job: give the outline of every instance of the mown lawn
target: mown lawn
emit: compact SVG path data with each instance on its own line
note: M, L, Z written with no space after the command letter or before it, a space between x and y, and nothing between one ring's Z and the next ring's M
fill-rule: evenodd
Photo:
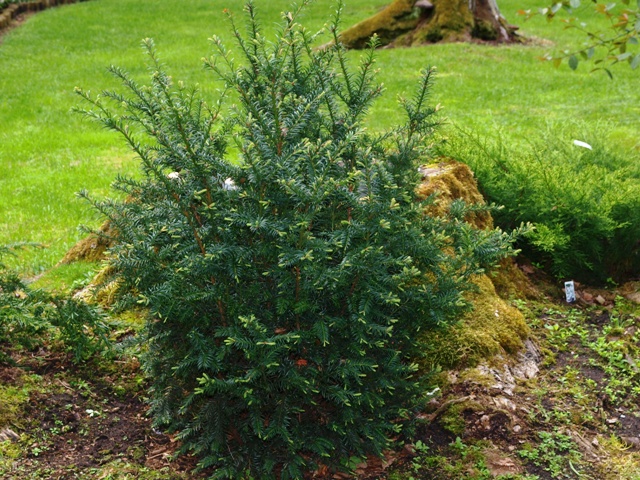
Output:
M154 37L162 58L177 79L199 84L207 97L215 100L217 85L211 82L211 74L203 71L201 59L212 51L208 39L214 34L230 41L229 29L222 9L240 12L242 1L194 0L186 3L179 0L96 0L50 9L28 18L24 24L0 37L0 243L35 242L46 248L28 249L9 262L27 275L39 274L54 265L81 235L78 224L98 225L101 220L73 194L83 188L100 197L109 194L109 185L118 173L135 174L138 165L116 136L70 112L80 101L73 91L77 85L96 92L116 85L105 69L110 64L120 65L142 80L147 72L140 46L141 38ZM622 150L639 149L638 122L640 111L640 92L637 87L638 73L623 65L614 68L613 82L601 72L591 74L584 64L577 72L537 61L537 57L553 49L580 46L581 37L541 18L526 22L515 14L516 9L534 7L545 2L507 0L500 2L503 13L512 23L520 24L523 35L538 38L527 45L500 47L461 44L429 46L412 49L382 50L379 54L380 79L388 90L375 108L371 128L385 127L402 120L395 98L411 88L422 68L434 64L440 73L431 100L442 105L443 120L490 135L500 134L508 143L527 142L551 127L575 125L574 132L605 136ZM374 13L388 0L349 0L344 10L343 25L349 25ZM334 0L317 0L305 14L309 30L319 30L335 9ZM255 0L264 20L266 33L273 28L280 12L290 4L288 0ZM441 133L454 134L446 126Z

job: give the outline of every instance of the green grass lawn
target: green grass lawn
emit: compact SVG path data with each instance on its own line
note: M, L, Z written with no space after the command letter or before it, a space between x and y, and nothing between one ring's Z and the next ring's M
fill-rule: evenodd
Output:
M142 80L147 73L139 40L152 36L163 59L176 79L199 84L207 97L214 100L217 86L202 66L201 58L212 52L208 39L214 34L230 40L228 25L222 12L225 7L240 14L242 1L206 0L95 0L51 9L30 17L24 24L0 37L0 244L35 241L46 248L25 250L8 262L27 275L41 273L57 263L67 249L82 236L78 224L98 225L101 220L73 194L85 188L95 196L109 195L109 185L118 173L135 174L138 164L117 137L69 112L81 100L72 92L77 85L95 92L116 85L105 69L110 64L120 65ZM580 46L581 36L563 30L560 23L548 24L542 17L526 22L514 14L517 9L542 6L543 0L500 1L503 14L513 23L520 24L522 34L552 41L555 46L539 41L526 45L499 47L461 44L429 46L412 49L382 50L379 54L380 79L388 91L373 110L371 128L388 126L402 120L395 98L412 88L422 67L437 65L439 75L431 100L442 105L447 121L493 136L498 131L507 142L517 143L539 137L545 129L575 124L575 132L586 130L592 135L602 135L622 150L639 149L640 92L637 72L624 65L614 68L613 82L601 73L589 74L589 65L583 65L575 72L536 60L550 49ZM343 23L347 26L374 13L388 0L347 0ZM335 8L333 0L316 0L304 17L310 31L321 28ZM256 0L266 31L273 29L281 11L289 5L289 0Z

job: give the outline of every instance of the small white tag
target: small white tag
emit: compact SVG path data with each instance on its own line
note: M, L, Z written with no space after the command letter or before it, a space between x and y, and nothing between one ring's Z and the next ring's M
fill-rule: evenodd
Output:
M592 146L585 142L578 140L574 140L573 143L574 145L591 150L593 150Z
M564 283L565 287L565 290L566 300L568 303L572 303L576 301L575 290L574 281L568 281Z

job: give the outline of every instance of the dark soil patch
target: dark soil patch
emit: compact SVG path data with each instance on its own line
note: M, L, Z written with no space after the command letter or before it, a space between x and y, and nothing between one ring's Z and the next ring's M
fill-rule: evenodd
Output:
M495 411L490 413L486 412L474 412L470 415L464 415L466 419L474 424L476 428L470 428L466 433L465 438L469 438L486 440L490 440L497 445L508 445L512 444L514 436L511 423L511 419L505 413L500 411L496 412ZM483 421L483 417L488 417L488 420Z
M18 385L21 383L21 379L24 373L22 369L15 367L5 366L0 368L0 385Z
M452 433L444 428L437 422L433 422L428 424L420 426L416 435L416 439L419 440L435 449L436 451L441 448L447 446L455 440L456 436Z
M581 362L580 367L580 371L583 376L596 382L599 388L604 384L605 379L605 375L604 371L600 368L586 364L583 362Z
M535 465L527 465L527 473L536 477L540 480L558 480L543 468Z
M107 397L96 405L92 397L86 398L74 393L52 395L38 395L30 399L26 412L33 417L34 436L41 439L35 442L35 447L45 451L38 453L38 462L54 471L64 471L70 466L82 469L106 463L116 457L135 463L147 456L149 449L153 449L155 443L151 440L154 436L149 428L148 422L141 414L144 410L144 406L134 399L121 400Z
M610 428L614 431L616 435L623 437L634 437L640 439L640 405L635 408L621 407L608 409L607 413L608 415L609 421L611 421Z
M608 323L610 319L610 312L605 310L606 311L595 311L589 312L587 318L590 324L596 326L601 327Z
M23 446L26 453L14 467L15 474L4 474L3 480L22 480L26 472L43 472L41 478L62 479L88 478L88 474L113 461L159 470L164 468L176 475L185 474L192 479L205 478L212 472L193 473L197 460L187 456L172 459L180 444L171 436L154 430L146 414L147 406L136 394L115 395L113 388L113 379L105 376L96 365L80 367L73 364L66 355L42 351L42 356L37 361L33 358L20 358L19 363L27 363L31 370L42 376L42 384L31 395L23 409L26 420L18 433L29 439ZM21 368L1 367L0 379L3 383L18 382L23 374Z

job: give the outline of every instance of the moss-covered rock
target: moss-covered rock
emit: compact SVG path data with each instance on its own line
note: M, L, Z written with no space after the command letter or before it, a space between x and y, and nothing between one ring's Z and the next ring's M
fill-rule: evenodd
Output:
M473 366L485 359L498 354L513 354L520 350L529 333L524 317L520 311L506 302L503 298L537 296L534 288L511 260L507 260L492 276L480 275L473 279L478 291L468 295L467 299L473 306L473 310L464 316L458 324L446 329L426 333L424 337L425 350L424 367L429 368L437 365L446 368ZM447 210L454 199L461 199L470 204L485 204L485 200L479 191L472 171L464 164L447 159L420 168L424 178L417 191L421 199L434 194L438 195L435 202L428 207L426 213L430 215L443 215ZM493 219L488 211L471 212L465 220L480 229L493 228ZM500 296L495 285L499 285Z
M440 162L423 166L421 170L423 181L417 189L419 198L423 199L434 194L438 195L435 202L427 208L426 213L432 215L443 215L448 209L453 200L460 199L470 205L484 205L485 201L478 189L473 173L466 165L443 157ZM493 228L493 221L489 211L471 212L465 220L480 229L486 229Z
M92 233L74 245L64 256L60 263L65 264L69 264L78 261L85 261L94 262L104 260L106 251L111 245L113 241L114 232L110 221L105 221L96 234Z
M504 299L511 299L515 298L536 300L534 299L540 299L542 294L532 283L516 264L513 258L506 258L501 261L498 269L490 274L490 278L499 296Z
M76 293L75 297L83 300L89 303L101 305L103 307L109 307L113 305L121 287L121 283L117 279L113 279L114 275L114 271L113 267L107 264L97 273L89 285Z
M474 282L478 287L478 291L469 295L467 299L473 305L473 309L462 318L459 323L449 328L425 333L423 337L425 348L423 362L423 366L428 369L438 366L444 368L454 368L473 366L488 358L500 354L515 354L523 347L523 343L529 333L529 329L521 312L498 296L492 282L486 275L476 277Z

